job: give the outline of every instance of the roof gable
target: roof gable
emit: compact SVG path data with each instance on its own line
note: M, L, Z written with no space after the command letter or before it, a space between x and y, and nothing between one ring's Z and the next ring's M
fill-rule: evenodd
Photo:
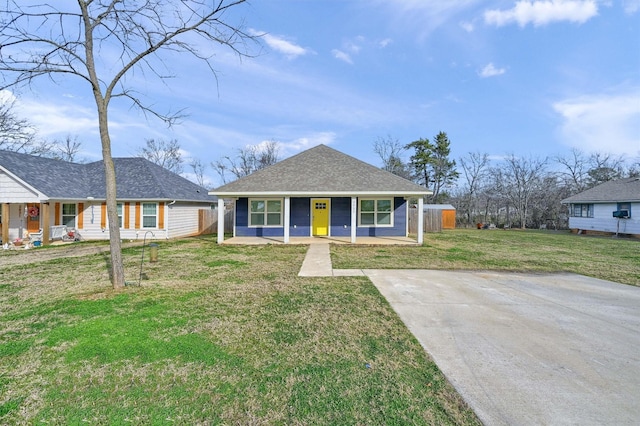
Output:
M640 202L640 177L633 177L606 182L562 200L562 203L592 202L596 203L599 202L603 203L608 202Z
M69 198L82 198L86 197L87 176L84 172L84 165L53 159L8 151L0 151L0 166L14 175L22 181L48 197L64 199Z
M209 193L224 196L261 194L265 193L278 194L294 193L303 194L369 193L419 195L431 192L410 181L345 154L324 145L318 145L266 168L215 189Z

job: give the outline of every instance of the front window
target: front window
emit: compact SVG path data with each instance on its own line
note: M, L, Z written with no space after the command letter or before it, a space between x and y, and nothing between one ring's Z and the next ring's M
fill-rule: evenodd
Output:
M627 217L630 218L631 216L631 203L629 202L621 202L623 203L618 203L617 208L618 211L626 210L628 213L627 212Z
M142 203L142 228L157 228L157 203Z
M592 204L573 204L572 215L574 217L587 217L591 218L594 217L594 205Z
M75 228L76 212L76 204L62 204L62 224L67 227Z
M123 204L119 203L118 202L117 206L118 224L119 228L122 228L123 226Z
M260 226L266 226L273 227L282 226L282 199L252 199L250 202L250 213L249 226L257 227Z
M375 227L380 226L393 226L393 210L392 206L393 204L392 199L361 199L359 204L360 210L359 214L360 226L371 226Z

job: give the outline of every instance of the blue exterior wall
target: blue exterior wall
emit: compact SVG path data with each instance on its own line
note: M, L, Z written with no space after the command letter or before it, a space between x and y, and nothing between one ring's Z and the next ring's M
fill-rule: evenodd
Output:
M311 226L310 203L310 198L292 198L290 201L291 216L290 223L290 236L294 237L298 236L306 237L311 235Z
M394 197L394 227L357 227L356 236L370 236L374 237L393 236L406 236L407 228L407 201L400 197Z
M308 196L299 198L290 198L290 237L305 237L311 235L311 200ZM407 202L401 197L394 197L394 227L357 227L356 236L405 236L407 223ZM351 197L335 197L331 199L330 235L336 237L342 236L347 237L351 235ZM279 237L284 236L284 227L270 228L248 228L248 198L241 198L236 201L236 236Z

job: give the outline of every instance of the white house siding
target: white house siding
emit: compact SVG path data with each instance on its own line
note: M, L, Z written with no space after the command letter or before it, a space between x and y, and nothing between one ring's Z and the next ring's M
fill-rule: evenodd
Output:
M199 232L198 225L198 211L201 209L206 209L211 207L210 205L198 203L182 204L176 204L168 206L166 210L168 217L168 222L165 223L168 225L169 238L173 238L195 235Z
M631 218L625 219L618 219L613 217L613 211L617 210L617 203L610 203L606 204L594 204L594 218L574 217L569 217L569 227L573 229L589 231L594 231L629 234L640 235L640 203L632 203L631 208Z
M0 203L30 203L39 201L39 194L26 186L18 182L5 173L0 171Z
M165 202L164 211L164 229L150 228L135 229L135 202L130 202L129 215L128 220L130 229L120 228L120 235L122 240L140 240L145 238L145 233L147 239L162 239L183 237L198 234L198 209L209 208L208 204L191 203L187 204L179 203L171 205ZM83 226L79 231L84 240L103 240L109 238L108 222L102 219L103 208L101 201L88 202L84 201L84 209ZM123 216L123 223L127 222Z

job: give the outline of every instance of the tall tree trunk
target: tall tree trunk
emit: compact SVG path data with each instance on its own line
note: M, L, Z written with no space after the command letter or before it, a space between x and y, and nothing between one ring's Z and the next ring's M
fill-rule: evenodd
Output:
M102 148L102 153L105 170L107 212L110 244L111 266L110 278L114 289L124 288L125 284L121 245L120 231L117 210L117 195L115 166L112 158L110 137L108 130L108 119L107 108L104 102L97 102L98 106L98 113L99 125Z

